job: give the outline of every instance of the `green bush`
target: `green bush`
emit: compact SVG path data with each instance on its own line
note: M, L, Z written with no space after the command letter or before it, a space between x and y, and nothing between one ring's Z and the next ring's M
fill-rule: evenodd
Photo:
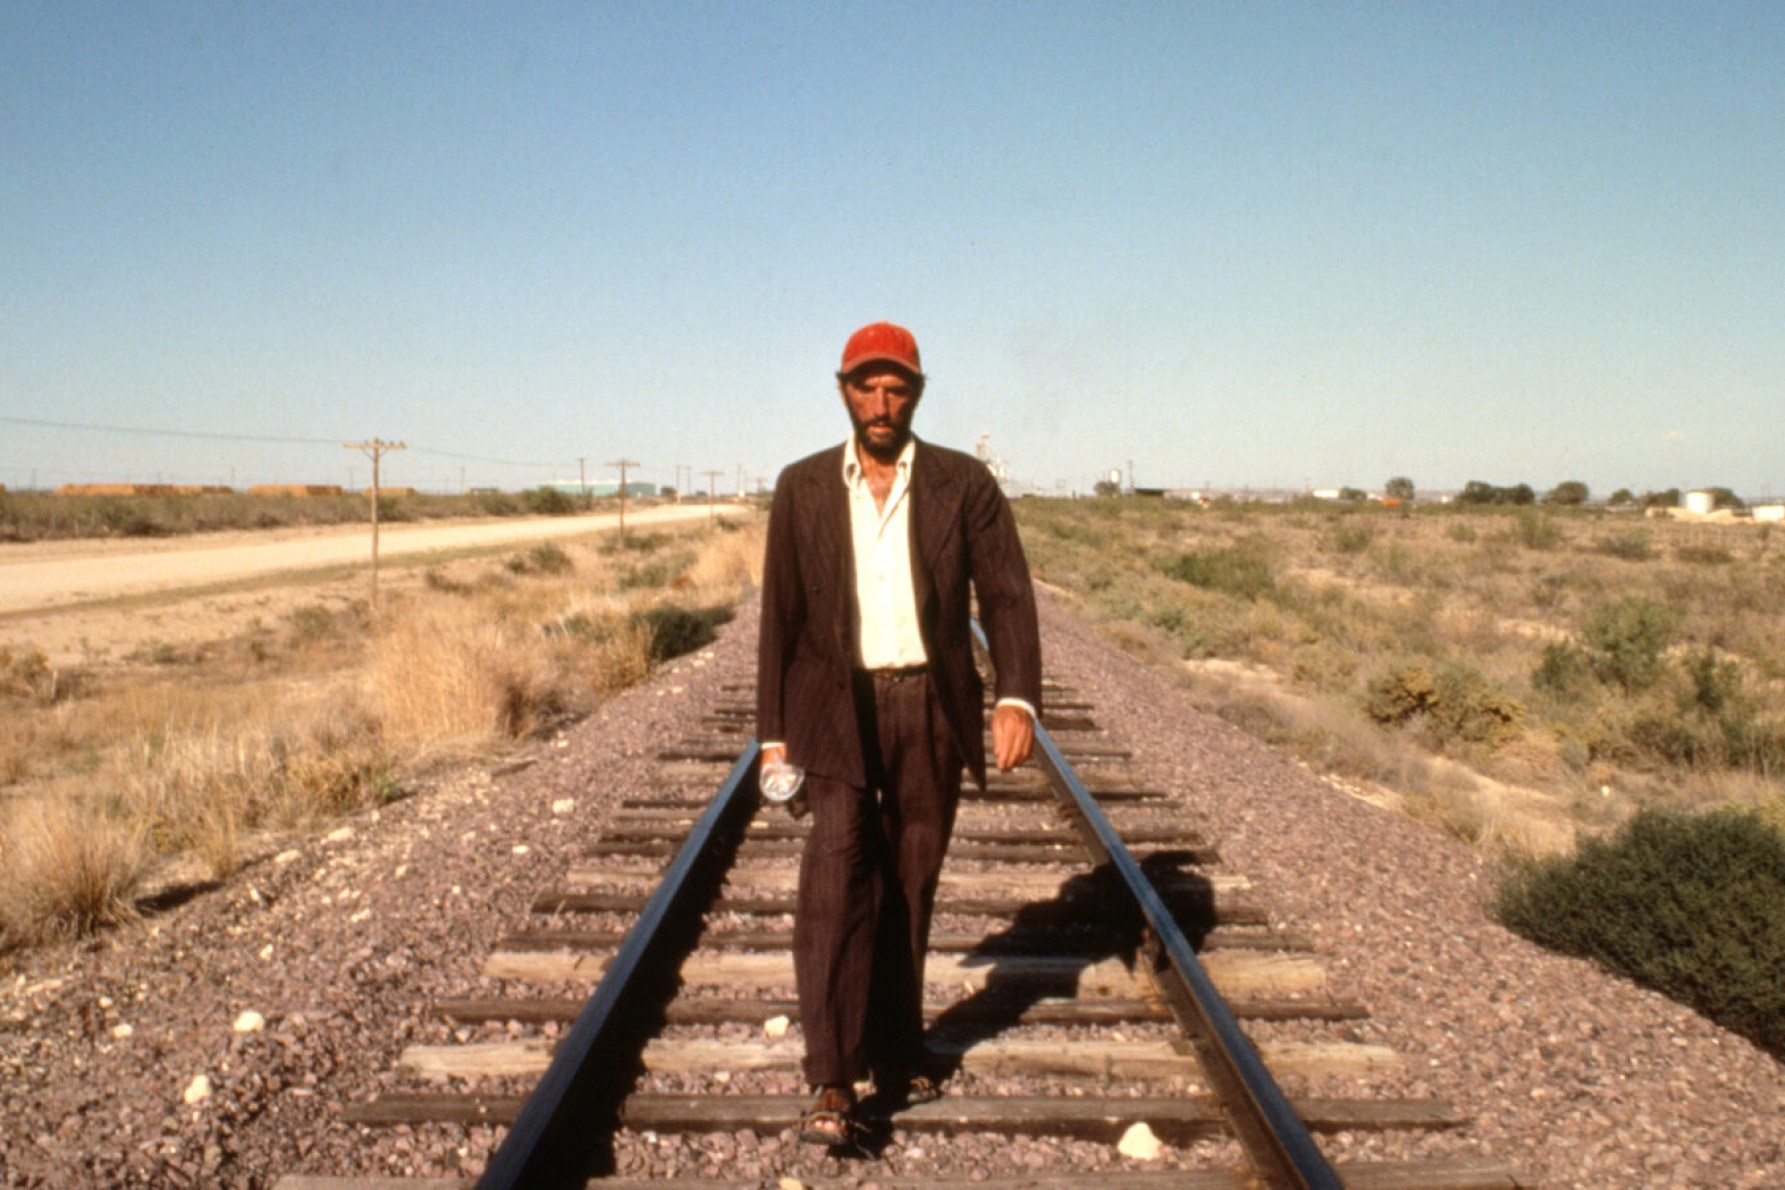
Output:
M1383 725L1398 725L1429 709L1436 699L1436 681L1430 669L1422 662L1401 663L1366 683L1363 708L1370 718Z
M1533 862L1511 870L1499 889L1495 910L1503 924L1545 947L1594 961L1682 1003L1785 1059L1785 836L1747 812L1724 810L1698 816L1652 809L1641 812L1610 838L1585 842L1576 857Z
M1368 524L1349 523L1340 519L1333 524L1332 535L1333 549L1342 554L1357 554L1366 551L1374 542L1376 535L1375 528Z
M1158 569L1168 576L1196 587L1251 601L1274 594L1275 580L1270 562L1261 548L1251 545L1228 547L1210 547L1193 550L1158 561Z
M1535 688L1565 697L1581 694L1590 688L1594 679L1592 664L1584 650L1572 642L1563 641L1546 644L1541 661L1532 674L1531 681Z
M1364 700L1364 712L1380 724L1398 725L1423 715L1440 740L1457 740L1493 746L1516 740L1523 731L1524 707L1473 667L1451 663L1435 672L1425 662L1408 662L1396 666L1367 683Z
M635 566L629 567L618 576L617 585L620 590L634 590L666 588L675 583L693 567L697 557L692 550L679 550L651 558Z
M143 500L115 501L107 500L99 503L92 511L102 534L127 537L155 537L167 535L172 531Z
M1684 709L1701 711L1714 715L1741 705L1744 694L1741 667L1733 661L1721 659L1709 648L1689 651L1680 665L1690 683Z
M718 628L731 620L735 612L728 606L690 608L667 603L636 614L634 618L644 623L651 632L650 652L653 662L663 662L703 647L716 639Z
M313 643L328 637L335 627L334 614L323 604L308 604L294 610L289 616L292 640L299 643Z
M1675 558L1684 563L1699 565L1730 565L1735 559L1730 550L1721 546L1682 545L1675 549Z
M516 515L524 505L513 496L500 490L488 489L475 492L472 497L475 507L486 516L507 517Z
M528 564L533 572L541 574L562 574L571 572L574 568L574 563L567 553L554 542L543 542L532 547L527 553Z
M1666 606L1639 596L1629 596L1590 608L1581 625L1581 636L1596 676L1604 682L1617 684L1627 692L1646 690L1662 675L1662 651L1671 643L1679 616Z
M1553 519L1532 508L1520 508L1514 516L1511 528L1513 539L1525 548L1537 550L1553 549L1561 540L1561 531Z
M563 516L578 511L581 503L577 498L556 488L542 486L523 493L522 502L529 513L536 515Z
M1653 557L1652 534L1646 529L1632 527L1599 539L1594 543L1597 551L1606 555L1632 561L1644 561Z

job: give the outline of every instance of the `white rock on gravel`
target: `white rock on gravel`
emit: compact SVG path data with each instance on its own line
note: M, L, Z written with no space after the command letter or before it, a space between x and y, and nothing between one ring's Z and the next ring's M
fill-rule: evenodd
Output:
M790 1019L785 1015L778 1015L767 1019L764 1023L763 1028L765 1035L771 1038L780 1038L786 1035L790 1026Z
M234 1021L232 1027L235 1033L256 1033L263 1030L266 1022L263 1015L253 1010L244 1010Z
M1138 1160L1149 1161L1158 1160L1162 1150L1161 1141L1145 1121L1135 1123L1125 1130L1117 1145L1118 1152L1127 1157Z
M207 1075L200 1074L195 1076L185 1089L182 1098L187 1105L195 1105L209 1098L212 1093L212 1087Z

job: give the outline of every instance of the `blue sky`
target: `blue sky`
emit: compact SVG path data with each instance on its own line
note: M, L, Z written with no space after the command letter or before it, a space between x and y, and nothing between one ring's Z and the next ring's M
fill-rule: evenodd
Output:
M388 483L526 487L628 457L657 483L712 469L760 480L846 430L830 373L851 329L887 317L917 332L931 378L918 433L966 449L980 434L1028 482L1081 487L1131 461L1140 484L1370 488L1403 473L1427 488L1585 480L1596 493L1722 484L1754 497L1785 490L1785 5L1772 3L894 4L0 3L0 481L366 482L368 465L342 441L404 439Z

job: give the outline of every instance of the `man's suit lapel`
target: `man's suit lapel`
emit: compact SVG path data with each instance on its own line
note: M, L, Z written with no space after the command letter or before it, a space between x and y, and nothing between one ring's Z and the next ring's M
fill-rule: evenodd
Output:
M939 465L940 460L933 451L926 451L920 440L913 473L910 495L912 503L911 525L914 584L919 600L920 617L928 621L932 609L928 606L937 598L936 579L937 563L949 541L950 533L955 521L953 510L957 498L955 477Z
M849 517L848 494L842 476L844 446L825 454L813 478L816 490L812 506L821 513L813 518L813 543L831 577L835 598L833 630L843 655L852 656L854 635L853 615L855 606L853 540Z

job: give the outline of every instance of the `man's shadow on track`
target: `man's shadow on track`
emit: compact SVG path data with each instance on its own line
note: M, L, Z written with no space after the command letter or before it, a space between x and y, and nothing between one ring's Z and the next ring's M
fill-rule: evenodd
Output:
M968 1051L1024 1024L1048 1022L1047 1002L1076 999L1084 975L1096 965L1114 958L1133 973L1150 963L1143 946L1143 923L1113 866L1104 865L1067 878L1052 898L1022 906L1007 929L991 934L966 953L966 967L988 967L981 987L937 1013L926 1032L927 1061L922 1071L942 1086L960 1074ZM1192 948L1200 949L1216 922L1215 890L1206 877L1182 867L1196 857L1188 850L1161 850L1139 861L1142 872L1158 891ZM868 1124L861 1146L875 1153L889 1141L902 1101L888 1101L877 1093L862 1105ZM1072 961L1039 972L1028 959L1065 958ZM1065 1011L1053 1020L1064 1024Z

